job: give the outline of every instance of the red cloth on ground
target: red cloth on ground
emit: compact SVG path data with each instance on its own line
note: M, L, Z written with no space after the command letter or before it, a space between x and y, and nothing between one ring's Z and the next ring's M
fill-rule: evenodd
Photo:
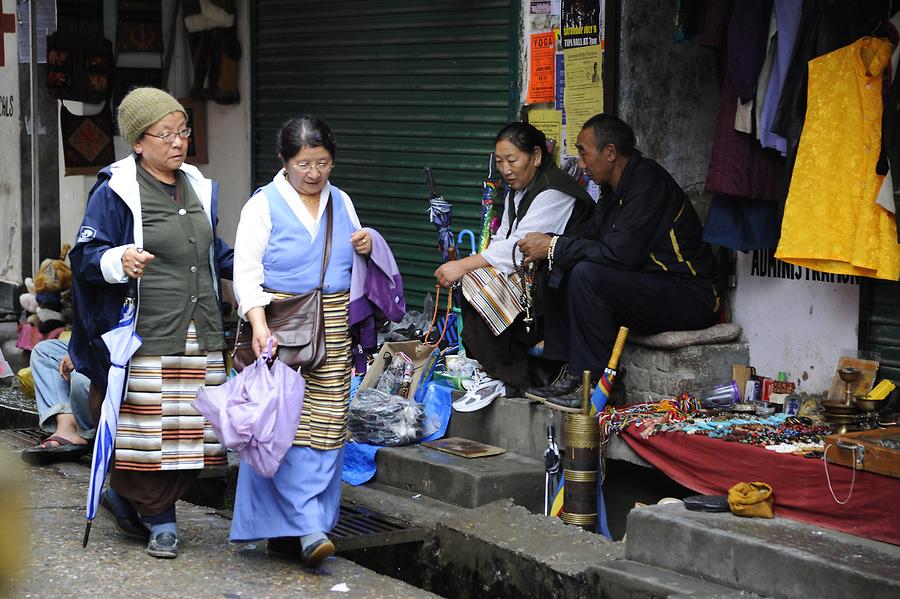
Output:
M741 481L763 481L772 486L775 500L775 516L792 519L879 541L900 545L900 479L864 471L858 471L850 500L844 506L835 502L829 491L822 460L778 453L757 446L713 439L703 435L688 435L682 432L660 433L644 439L640 435L641 427L629 426L620 435L637 454L679 484L703 494L727 495L728 488ZM852 475L851 468L829 463L828 467L835 495L843 501L847 496Z

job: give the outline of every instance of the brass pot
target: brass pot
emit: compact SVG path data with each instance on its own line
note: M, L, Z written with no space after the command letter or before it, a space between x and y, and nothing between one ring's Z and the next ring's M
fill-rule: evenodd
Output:
M864 396L855 396L855 403L859 408L861 410L865 412L874 412L880 410L885 404L885 399L871 399Z

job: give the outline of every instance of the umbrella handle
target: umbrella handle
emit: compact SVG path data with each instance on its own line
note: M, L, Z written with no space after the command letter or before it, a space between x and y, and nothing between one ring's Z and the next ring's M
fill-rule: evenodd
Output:
M261 357L265 357L267 361L272 359L273 353L273 346L275 341L274 336L270 335L267 341L267 346Z
M470 255L474 255L476 252L476 243L474 234L473 230L465 229L460 231L457 240L457 244L461 246L463 242L463 238L467 236L469 237L471 246L471 250Z

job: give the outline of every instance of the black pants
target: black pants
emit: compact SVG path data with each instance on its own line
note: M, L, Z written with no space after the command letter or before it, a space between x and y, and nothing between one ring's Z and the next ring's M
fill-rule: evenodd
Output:
M666 331L703 329L716 323L716 297L711 284L664 274L652 274L618 270L595 263L581 262L570 270L559 289L548 289L545 305L545 357L568 362L573 375L588 369L598 379L607 365L619 326L626 326L634 334L653 334Z

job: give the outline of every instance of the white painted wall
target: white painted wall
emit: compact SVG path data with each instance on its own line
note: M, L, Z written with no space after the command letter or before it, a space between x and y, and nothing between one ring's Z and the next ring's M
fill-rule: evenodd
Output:
M776 261L769 261L763 252L737 254L737 284L733 301L733 319L743 327L744 335L750 346L750 359L758 374L773 377L780 371L786 371L790 380L798 384L798 391L815 394L828 392L836 362L843 350L857 350L858 343L859 285L854 278L828 275ZM835 282L814 279L819 277L834 278Z
M249 63L250 59L249 18L248 1L239 2L237 20L243 53L240 77L241 103L233 105L218 105L211 101L207 102L207 143L209 163L197 165L206 176L218 180L220 186L219 199L219 235L229 243L233 242L240 211L251 190L250 145ZM61 243L72 242L81 222L88 193L96 178L92 176L64 176L64 162L60 143L60 226ZM179 24L168 87L177 97L188 96L192 69L189 49L183 37L183 30ZM107 39L115 40L115 4L110 0L106 0L105 23ZM163 24L164 34L168 29L174 0L163 0ZM119 59L123 66L155 66L146 62L146 57L129 56L126 63ZM130 150L118 136L114 147L117 160L127 155ZM82 106L78 103L66 103L76 113L94 110L91 106Z
M28 34L27 32L18 32L1 34L5 59L0 71L0 204L0 281L16 285L21 283L22 258L21 253L21 157L19 152L21 101L19 93L17 41L17 34ZM16 15L16 0L2 0L2 13Z

